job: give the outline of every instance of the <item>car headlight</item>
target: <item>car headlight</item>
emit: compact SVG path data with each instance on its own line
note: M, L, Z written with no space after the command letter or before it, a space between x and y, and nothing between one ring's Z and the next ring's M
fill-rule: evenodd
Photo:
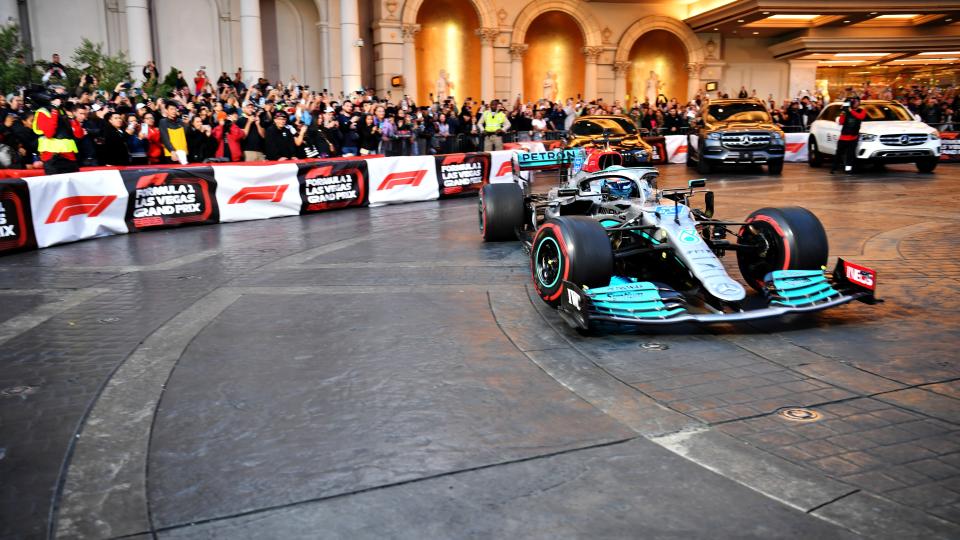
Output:
M771 132L771 139L776 142L779 142L783 140L783 137L781 133L775 132Z
M717 132L712 132L714 133L709 133L706 137L706 139L711 140L720 140L721 136L721 133Z
M860 138L859 136L860 141L871 142L876 140L877 136L873 134L860 134Z
M934 141L941 139L938 132L934 132L929 134L929 140Z

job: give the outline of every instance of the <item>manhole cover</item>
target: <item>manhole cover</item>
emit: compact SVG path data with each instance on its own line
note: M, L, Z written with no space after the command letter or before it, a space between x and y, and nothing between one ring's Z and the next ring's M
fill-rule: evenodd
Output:
M668 345L661 343L650 342L640 343L640 348L645 350L660 351L669 349Z
M796 422L814 422L821 419L822 415L816 411L804 408L795 407L793 408L788 408L780 410L777 414L788 420Z
M27 396L36 392L37 388L30 386L15 386L0 390L0 397L23 397Z

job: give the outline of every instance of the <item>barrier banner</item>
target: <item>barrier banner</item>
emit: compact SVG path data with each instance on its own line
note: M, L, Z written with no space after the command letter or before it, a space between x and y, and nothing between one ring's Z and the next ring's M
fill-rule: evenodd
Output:
M116 170L83 172L33 178L29 179L30 201L35 237L39 248L88 238L128 233L128 227L125 219L128 200L128 192L120 173Z
M462 153L435 156L440 185L440 194L441 198L467 194L474 194L479 192L484 184L488 181L491 169L491 156L487 153Z
M516 151L512 150L502 150L498 151L489 152L491 159L491 165L488 183L510 183L514 182L512 171L512 159Z
M390 157L368 160L367 165L369 174L368 187L369 206L377 206L395 203L435 200L439 198L439 187L436 170L436 161L434 156L407 156L403 157Z
M785 133L785 151L784 162L805 162L809 159L807 150L809 135L808 133Z
M12 179L8 180L0 180L0 254L23 250L36 249L36 241L33 230L30 203L29 190L26 182L19 179Z
M298 165L294 163L252 167L248 166L232 166L228 165L213 167L213 174L216 179L216 197L220 222L232 222L288 216L299 215L301 207L301 198L298 191L297 173Z
M960 161L960 139L957 132L940 132L941 144L941 161Z
M651 136L649 137L643 137L643 141L651 145L652 149L651 163L656 164L660 164L667 163L668 152L666 143L667 137L659 136Z
M154 228L170 228L184 225L216 223L219 217L215 194L217 186L212 168L207 167L184 169L158 169L124 170L119 172L129 196L126 205L125 220L131 232ZM116 171L97 171L89 174L107 172L118 173Z
M367 160L338 160L331 162L300 164L297 176L301 200L300 213L304 214L348 207L367 206Z

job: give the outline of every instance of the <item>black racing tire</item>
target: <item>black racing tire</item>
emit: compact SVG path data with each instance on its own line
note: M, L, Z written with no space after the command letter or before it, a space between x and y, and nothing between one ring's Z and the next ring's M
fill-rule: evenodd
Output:
M927 159L916 162L916 166L917 170L921 173L931 173L937 168L939 161L935 158Z
M482 187L478 203L479 225L481 234L484 241L506 241L517 240L517 229L522 226L525 218L523 189L518 185L511 183L502 183L500 184L489 184Z
M582 216L562 216L543 223L536 232L531 250L531 270L534 286L539 296L548 304L555 307L560 303L564 289L563 282L568 281L578 286L590 288L608 286L613 272L613 251L605 229L593 218Z
M698 146L697 171L699 174L703 174L705 175L710 173L712 168L710 162L705 158L704 153L704 144L701 142Z
M819 147L817 143L815 135L810 135L808 143L808 165L813 168L818 168L822 166L824 161L824 155L819 151Z
M768 161L768 175L781 175L784 165L784 159L782 158L780 159L772 160Z
M749 224L740 228L740 244L758 246L757 250L737 250L738 265L742 275L749 285L759 291L763 289L765 276L770 272L776 270L817 270L826 265L829 249L827 236L820 220L810 211L801 207L791 207L756 209L745 221Z

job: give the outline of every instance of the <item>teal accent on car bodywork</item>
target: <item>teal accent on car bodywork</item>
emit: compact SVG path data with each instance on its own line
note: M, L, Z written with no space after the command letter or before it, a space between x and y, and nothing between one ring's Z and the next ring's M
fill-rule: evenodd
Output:
M649 282L641 282L618 276L613 276L610 286L585 291L591 302L597 314L628 318L646 319L662 319L685 313L686 309L681 306L675 301L671 302L661 294L661 289L656 284Z
M772 305L792 307L808 306L838 298L842 295L827 280L823 272L814 270L778 270L768 274L766 281Z

